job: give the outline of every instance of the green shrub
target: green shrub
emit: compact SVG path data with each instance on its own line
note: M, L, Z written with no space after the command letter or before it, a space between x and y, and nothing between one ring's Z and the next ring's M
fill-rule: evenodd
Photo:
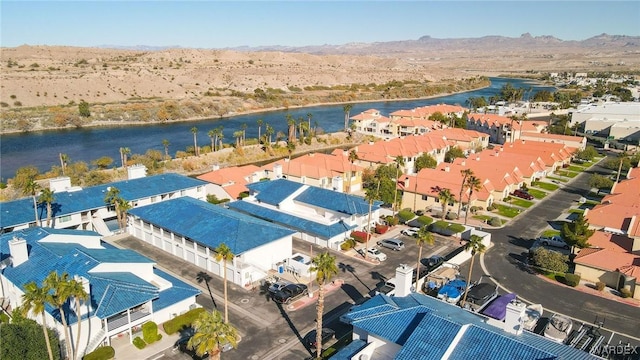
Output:
M11 321L9 321L10 319L8 315L3 312L0 312L0 324L3 323L8 323Z
M595 285L597 290L599 291L603 291L605 287L606 286L604 282L598 281Z
M497 209L497 205L495 203L491 203L488 207L487 205L487 210L489 211L493 211L493 210Z
M162 337L162 335L158 333L158 328L156 323L152 321L150 321L143 324L142 327L143 338L146 343L149 344L153 343L160 340Z
M385 222L390 226L394 226L398 225L399 221L400 221L398 217L391 216L387 216L385 219Z
M445 217L448 220L454 220L458 218L458 217L457 213L452 212L448 212Z
M415 214L409 209L401 209L397 214L397 215L400 220L400 222L405 223L409 221L415 217Z
M146 346L147 345L143 339L139 337L135 337L137 338L134 338L133 343L134 346L139 349L144 349Z
M581 278L581 276L577 274L566 273L564 277L565 279L565 284L566 284L572 287L576 287L579 283Z
M173 334L184 328L190 327L194 320L197 319L200 314L206 310L203 308L197 308L191 310L164 323L163 324L163 328L165 332L169 335Z
M419 216L417 220L422 226L427 226L433 223L433 218L430 217L425 215L421 215L423 216Z
M350 239L348 240L341 244L341 250L346 251L352 248L353 247L351 241L348 241L354 239Z
M113 347L109 346L103 346L98 348L92 352L88 354L83 357L83 360L106 360L113 359L115 356L115 351Z
M626 288L621 288L620 291L621 297L626 298L630 298L632 295L630 290Z
M568 258L567 256L555 251L548 250L542 247L538 247L533 251L533 255L532 259L534 264L540 268L554 272L559 272L564 273L569 269L567 264Z
M491 226L501 226L502 224L501 219L497 217L493 217L489 220L488 224Z

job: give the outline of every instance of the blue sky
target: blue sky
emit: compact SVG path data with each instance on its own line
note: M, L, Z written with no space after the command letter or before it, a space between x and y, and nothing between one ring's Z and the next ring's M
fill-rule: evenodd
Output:
M97 46L104 45L133 46L138 45L207 48L278 45L296 46L419 39L424 34L436 38L478 37L488 35L516 37L527 32L534 36L551 35L564 40L582 40L602 33L636 36L640 35L640 1L390 1L143 1L11 1L1 0L0 5L0 39L2 47L12 47L24 44L37 45Z

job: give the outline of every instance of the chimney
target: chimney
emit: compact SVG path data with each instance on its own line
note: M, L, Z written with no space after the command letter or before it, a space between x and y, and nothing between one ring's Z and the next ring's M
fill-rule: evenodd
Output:
M213 164L212 167L212 171L216 171L220 170L220 168L219 164Z
M344 186L344 182L342 176L334 176L332 179L332 187L334 191L340 192L342 193L344 189L343 186Z
M445 172L449 172L450 171L450 167L448 166L447 165L444 169Z
M475 160L478 161L480 161L480 157L478 155Z
M405 264L400 264L396 269L396 280L394 296L403 297L409 295L412 291L412 279L413 269Z
M466 166L466 160L464 160L461 162L461 166Z
M129 180L133 179L142 178L146 177L147 173L147 169L144 165L140 164L136 164L127 168L128 176Z
M276 179L278 179L282 178L283 173L282 172L282 165L280 164L275 164L273 167L273 172Z
M506 310L506 314L504 326L504 330L510 334L519 335L523 332L523 323L525 315L526 309L525 305L521 302L516 299L510 302L507 306Z
M13 266L15 267L20 265L28 260L28 253L26 239L18 238L14 236L12 240L9 240L9 249L12 260Z

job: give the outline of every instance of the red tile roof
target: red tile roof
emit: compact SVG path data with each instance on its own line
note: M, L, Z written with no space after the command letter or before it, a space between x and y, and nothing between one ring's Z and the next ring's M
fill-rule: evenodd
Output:
M575 263L596 268L607 271L619 271L624 273L625 275L635 277L638 282L640 279L640 255L636 255L631 253L619 252L607 249L585 248L580 251L574 260Z

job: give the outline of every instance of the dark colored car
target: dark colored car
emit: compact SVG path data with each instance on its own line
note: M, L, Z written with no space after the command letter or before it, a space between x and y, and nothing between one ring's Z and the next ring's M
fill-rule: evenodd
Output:
M421 264L426 268L428 272L430 272L438 267L444 263L444 257L437 255L433 255L432 257L426 258L421 259Z
M481 310L490 302L495 299L498 295L497 290L497 286L493 284L489 283L480 283L473 286L469 289L467 294L466 305L470 307L472 311L476 312Z
M306 346L311 349L316 349L316 337L317 331L314 329L305 335L304 339L303 339ZM322 344L324 344L328 341L334 338L335 334L334 330L327 328L322 328Z
M272 294L276 293L276 292L280 291L285 287L292 283L285 280L278 280L270 285L268 289L269 293Z
M524 199L529 200L533 200L534 198L533 196L526 191L521 189L517 189L511 194L514 196Z
M282 303L288 303L299 296L304 294L308 294L308 289L306 285L302 284L289 284L280 290L273 293L272 297L275 302Z

